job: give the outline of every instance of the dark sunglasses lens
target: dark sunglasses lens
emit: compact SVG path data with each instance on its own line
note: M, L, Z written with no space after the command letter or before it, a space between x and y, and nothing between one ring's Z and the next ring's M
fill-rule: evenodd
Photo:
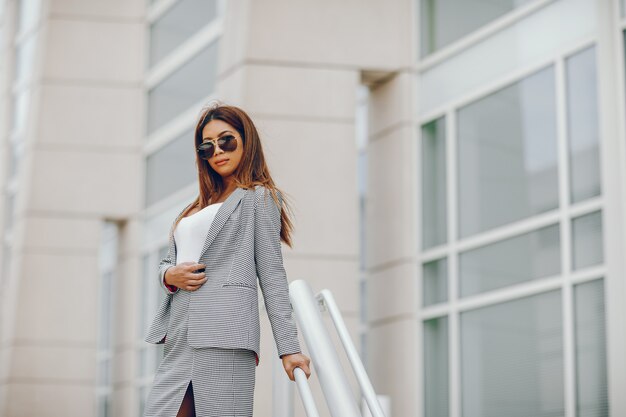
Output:
M208 159L213 155L214 151L214 147L213 143L209 142L210 143L205 143L198 146L198 151L200 158L204 159Z
M219 139L218 144L221 149L226 152L230 152L234 151L237 147L237 142L235 137L230 135Z

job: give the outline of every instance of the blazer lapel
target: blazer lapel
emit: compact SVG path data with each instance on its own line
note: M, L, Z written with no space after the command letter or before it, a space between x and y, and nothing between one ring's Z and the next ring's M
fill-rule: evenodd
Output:
M219 232L232 212L233 212L239 202L242 198L245 192L244 188L237 187L227 198L219 208L211 224L204 243L198 262L200 261Z

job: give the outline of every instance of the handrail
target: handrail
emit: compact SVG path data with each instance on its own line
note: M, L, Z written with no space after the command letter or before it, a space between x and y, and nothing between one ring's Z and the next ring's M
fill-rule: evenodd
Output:
M295 317L299 324L299 328L309 350L313 366L315 370L332 417L362 417L347 380L343 372L338 356L322 318L318 303L309 284L303 280L296 280L289 284L291 302Z
M296 367L293 372L294 372L294 376L300 395L307 417L320 417L316 406L314 400L310 387L309 387L307 378L305 373L300 367Z
M322 289L315 299L324 303L331 317L335 327L360 386L369 408L372 417L385 417L373 387L357 351L351 338L341 314L332 294L328 289Z
M291 302L299 327L311 354L312 363L315 368L332 417L361 417L361 413L356 406L347 380L344 374L329 334L324 324L320 310L327 310L330 316L360 386L362 395L366 402L372 417L386 417L346 326L336 302L330 290L324 289L314 296L310 286L305 280L296 280L289 285ZM297 367L293 372L308 417L318 416L318 415L304 371Z

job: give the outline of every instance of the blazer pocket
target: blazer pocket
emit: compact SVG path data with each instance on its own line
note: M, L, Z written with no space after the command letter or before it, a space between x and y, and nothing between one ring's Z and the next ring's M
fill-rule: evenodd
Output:
M256 291L257 290L257 286L252 284L239 282L239 283L232 282L222 283L222 287L240 287L254 290Z

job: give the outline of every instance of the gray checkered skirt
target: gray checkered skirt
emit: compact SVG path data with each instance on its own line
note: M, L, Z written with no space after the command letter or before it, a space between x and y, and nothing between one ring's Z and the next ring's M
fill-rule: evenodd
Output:
M164 356L158 368L146 402L144 417L175 417L180 407L189 383L192 383L196 413L198 417L251 417L253 413L253 398L255 382L256 358L254 351L247 349L228 349L215 347L195 348L189 346L187 337L188 321L188 309L191 292L180 290L171 299L171 315L164 347Z

